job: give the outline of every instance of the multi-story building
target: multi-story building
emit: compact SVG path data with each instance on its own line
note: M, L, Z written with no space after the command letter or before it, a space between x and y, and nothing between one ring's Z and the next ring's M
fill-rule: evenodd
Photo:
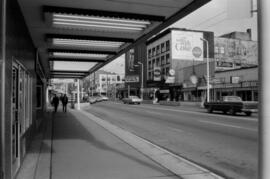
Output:
M212 62L210 62L210 100L217 100L221 99L221 96L228 95L236 95L241 97L245 100L258 100L258 67L257 69L258 61L258 56L257 41L251 41L250 34L249 32L235 32L226 34L219 37L215 37L215 60ZM181 76L183 77L183 100L191 101L200 100L204 100L205 96L204 90L206 89L206 65L194 65L196 66L191 66L183 68ZM197 75L198 81L197 85L192 84L189 77L194 73Z
M258 65L258 45L257 41L252 41L251 38L251 33L249 29L248 28L247 32L234 32L220 36L221 37L215 37L215 58L216 64L215 71L231 70L243 67L247 67L251 66Z
M184 80L183 69L189 66L200 64L205 64L207 60L206 57L212 61L214 57L214 34L211 32L199 31L195 31L183 29L172 28L168 29L147 41L147 63L146 67L147 71L147 88L156 88L157 92L157 97L161 100L174 100L178 101L181 97L181 90L183 87Z
M111 73L106 71L100 70L92 74L91 74L89 78L90 82L90 93L93 94L101 94L108 95L108 92L111 92L112 90L113 89L122 87L124 83L124 75L122 74Z

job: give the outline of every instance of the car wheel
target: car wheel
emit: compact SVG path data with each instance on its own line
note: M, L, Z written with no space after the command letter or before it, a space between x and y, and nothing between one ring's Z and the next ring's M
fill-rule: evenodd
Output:
M245 113L247 116L251 116L252 112L245 112Z
M213 111L212 107L208 107L207 109L208 113L212 113Z
M236 115L236 113L234 109L232 107L229 111L230 114L235 115Z

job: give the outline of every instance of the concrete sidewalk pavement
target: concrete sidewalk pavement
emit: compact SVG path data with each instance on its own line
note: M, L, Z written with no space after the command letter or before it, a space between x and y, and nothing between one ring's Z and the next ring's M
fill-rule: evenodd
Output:
M110 133L102 127L87 118L77 110L67 109L70 111L66 113L61 112L51 113L46 118L47 124L44 129L44 133L39 135L32 143L31 147L27 155L17 176L17 179L83 179L140 179L154 178L173 179L180 178L142 154L129 145Z

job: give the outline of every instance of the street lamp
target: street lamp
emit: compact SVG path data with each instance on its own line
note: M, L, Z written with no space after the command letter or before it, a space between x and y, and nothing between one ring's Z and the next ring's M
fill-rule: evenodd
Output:
M143 68L143 63L139 62L137 62L140 66L141 64L142 69L141 67L141 98L143 101L143 77L144 73L143 75L144 66Z
M209 54L208 45L208 41L206 39L202 38L199 39L206 43L207 57L206 56L207 64L207 102L211 101L209 100L210 98L210 93L209 86L210 88L209 81L210 77L209 76Z

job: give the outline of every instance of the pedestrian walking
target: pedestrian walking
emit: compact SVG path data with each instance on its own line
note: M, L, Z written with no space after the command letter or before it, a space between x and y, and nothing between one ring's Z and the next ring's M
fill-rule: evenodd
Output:
M63 95L61 102L62 100L63 112L66 112L66 109L68 101L68 98L65 93L64 96Z
M54 107L54 112L57 112L57 110L59 103L59 99L56 94L53 98L52 103L52 104Z

